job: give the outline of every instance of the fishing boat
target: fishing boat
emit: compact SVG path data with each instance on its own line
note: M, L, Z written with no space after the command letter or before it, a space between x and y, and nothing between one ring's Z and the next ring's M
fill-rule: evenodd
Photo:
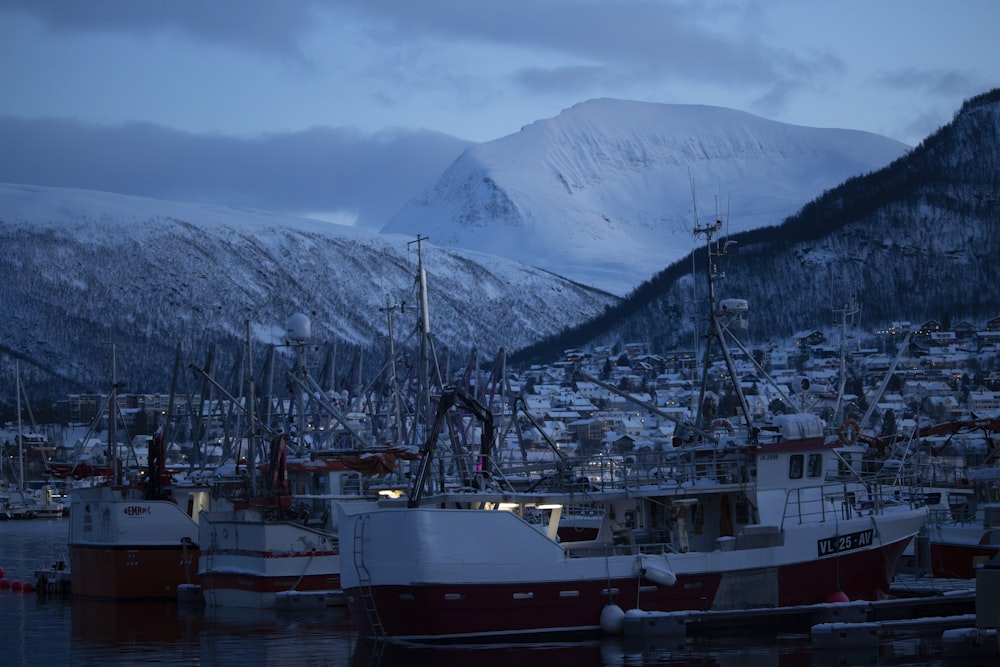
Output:
M390 473L394 467L395 453L385 450L380 452L321 452L308 459L289 460L283 465L287 479L282 478L282 465L268 467L275 475L256 496L243 500L235 499L231 509L203 512L200 517L198 542L201 548L197 579L205 604L210 607L269 608L321 608L343 606L340 578L340 555L335 506L338 502L364 502L366 485L363 478ZM279 435L276 446L279 459L285 458L284 437ZM323 508L321 512L310 511L319 501Z
M259 420L251 397L247 418L257 432L270 433L265 463L255 467L243 467L242 474L215 481L216 494L229 500L224 509L201 513L198 540L201 550L198 572L198 585L205 604L210 607L275 608L324 608L344 605L340 585L340 559L336 503L365 501L377 497L369 482L394 472L397 458L406 453L393 446L374 447L334 405L325 400L327 392L315 385L306 369L305 350L311 343L311 326L307 315L295 314L287 322L286 344L296 352L296 365L288 374L288 384L295 389L292 404L294 414L277 430ZM340 435L328 439L340 446L318 447L317 431L307 429L306 423L321 423ZM289 433L295 433L301 446L297 455L289 456ZM249 459L256 460L256 437L250 436ZM363 448L349 443L365 443Z
M953 503L957 496L965 500L946 510L932 510L927 529L927 538L932 576L943 578L975 579L978 568L1000 554L1000 468L989 467L969 471L969 481L970 493L949 493Z
M116 386L113 361L112 381L107 403L102 412L108 415L107 443L101 460L93 459L88 463L67 464L54 473L70 475L77 479L70 493L68 546L73 595L82 597L111 600L177 600L178 587L193 583L197 574L199 512L213 508L214 499L208 476L200 476L204 471L171 469L166 462L166 426L162 425L148 441L148 452L143 466L138 465L138 454L132 450L130 460L124 459L117 437L118 423Z
M375 637L423 639L599 630L605 606L652 611L731 609L822 603L844 598L874 600L888 594L897 558L925 522L927 509L889 503L860 479L850 462L860 461L861 448L849 449L813 430L810 437L791 437L810 426L802 420L788 420L770 441L762 439L756 446L672 453L649 457L639 468L621 469L618 484L541 494L436 495L417 507L393 507L385 501L377 510L351 513L351 506L342 506L341 534L354 537L342 545L342 583L349 607L363 634ZM562 542L557 539L561 509L581 501L603 508L604 521L596 539Z
M903 565L907 570L940 578L973 579L979 567L1000 553L1000 468L996 465L1000 450L1000 419L973 417L922 426L907 434L891 434L872 443L879 448L890 452L884 466L894 481L908 479L922 494L929 511L926 529L904 555Z
M736 382L736 421L702 413L690 424L679 424L674 447L634 456L596 477L588 476L586 460L528 491L482 486L480 493L427 492L439 432L433 428L422 448L420 460L406 500L383 500L375 507L340 506L341 581L348 606L362 636L391 640L443 640L614 631L626 611L724 610L802 605L847 600L875 600L887 595L899 556L925 523L928 510L902 489L889 489L863 473L862 460L867 448L851 435L830 433L816 414L778 414L767 420L755 420ZM746 314L745 300L715 300L712 234L722 225L704 229L709 241L710 342L718 344L730 378L739 377L725 343L728 324ZM582 505L601 513L601 525L593 539L562 540L562 511ZM447 386L441 390L435 424L446 420L463 392ZM489 450L489 429L484 428L483 452ZM705 348L705 378L709 370L711 353Z
M176 600L179 586L193 583L197 574L198 555L198 517L201 510L210 508L212 504L211 488L206 482L184 482L159 465L155 449L162 451L162 437L158 436L151 447L150 468L145 480L135 483L124 481L75 486L71 492L68 542L70 569L73 574L73 595L112 600Z
M37 518L61 518L64 514L64 503L62 497L57 491L54 485L50 482L44 480L37 482L29 482L28 486L31 492L31 497L34 505Z

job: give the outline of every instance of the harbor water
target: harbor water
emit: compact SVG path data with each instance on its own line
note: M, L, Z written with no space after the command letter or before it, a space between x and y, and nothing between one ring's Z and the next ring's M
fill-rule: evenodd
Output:
M635 640L603 636L581 641L440 646L382 645L358 637L344 609L316 612L193 609L170 603L110 603L12 590L10 586L0 591L0 664L9 667L44 665L211 665L249 667L257 665L306 666L369 666L476 665L480 667L555 665L643 667L649 665L747 666L876 665L927 665L944 667L953 664L942 657L939 637L903 637L859 653L811 650L808 636L782 634L779 628L769 637L698 640L654 637ZM34 582L35 570L66 558L67 521L63 518L0 522L0 565L8 582Z

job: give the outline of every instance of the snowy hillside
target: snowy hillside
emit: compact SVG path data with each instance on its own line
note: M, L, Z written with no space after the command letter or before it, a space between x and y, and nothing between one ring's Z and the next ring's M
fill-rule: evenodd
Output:
M848 178L883 167L905 153L909 147L888 138L857 131L793 126L725 108L598 99L576 105L554 118L535 122L513 135L469 148L448 170L435 187L410 203L383 228L384 232L429 236L435 245L489 252L622 295L693 249L692 179L695 185L699 219L712 221L717 213L729 222L729 233L778 224L809 201Z
M995 347L994 336L1000 325L1000 298L995 287L1000 280L1000 151L1000 88L967 100L952 122L928 137L905 156L882 169L834 187L778 227L744 232L725 239L736 242L715 263L726 279L717 285L719 298L746 298L751 306L738 335L743 342L769 346L768 341L785 340L795 333L833 326L836 311L856 302L861 310L853 322L869 334L902 320L918 324L933 321L946 331L959 324L987 334L958 342L957 349L986 351ZM696 252L698 274L692 283L690 256L670 266L618 307L580 329L543 343L511 361L515 364L537 358L548 359L568 348L625 341L647 341L654 353L668 354L673 350L689 348L705 329L705 247ZM983 364L983 373L996 374L997 369L991 360ZM924 334L924 349L939 344ZM938 350L952 351L945 339Z
M202 362L210 346L218 346L218 359L234 359L242 344L244 320L251 321L258 344L282 343L287 317L300 311L311 315L316 346L337 346L338 355L349 362L359 348L373 361L381 362L386 348L387 305L408 304L396 317L395 331L402 346L416 326L416 247L413 237L376 234L333 224L271 215L265 212L162 201L82 190L0 185L0 305L5 314L0 323L0 403L13 396L12 357L23 358L22 371L38 382L60 377L75 389L92 390L108 385L112 343L116 351L119 376L138 392L165 389L178 345L187 362ZM428 276L431 326L441 351L452 355L452 363L464 364L474 346L490 358L502 347L514 349L593 317L617 299L551 274L506 260L466 251L443 250L425 242L423 257Z

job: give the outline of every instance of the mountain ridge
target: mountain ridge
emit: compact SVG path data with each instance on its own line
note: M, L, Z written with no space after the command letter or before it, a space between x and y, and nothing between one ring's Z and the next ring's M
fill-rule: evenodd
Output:
M492 252L529 265L541 265L575 280L624 295L691 248L693 187L726 188L739 209L731 218L732 232L778 223L821 192L854 175L883 166L910 149L897 141L861 131L802 127L768 120L740 111L703 105L668 105L601 98L580 103L553 118L535 121L513 135L467 148L447 170L435 186L412 200L383 227L383 232L428 234L440 245Z
M333 347L342 367L352 364L359 348L373 365L384 362L387 326L385 308L398 304L396 329L401 347L416 325L415 277L418 263L413 239L243 209L165 201L80 190L0 184L0 274L18 278L0 283L0 301L10 316L0 321L0 338L8 355L0 358L0 402L13 397L12 358L21 359L28 386L38 391L48 382L66 391L106 387L111 377L111 354L115 349L118 379L136 391L164 390L178 346L187 362L201 361L213 347L220 365L233 364L243 348L243 322L251 321L257 346L282 346L285 320L298 311L312 316L316 348ZM429 277L430 322L441 352L461 364L474 347L494 354L501 347L516 348L601 312L617 298L547 272L492 256L437 247L422 241L424 267Z
M0 184L0 276L0 302L9 315L0 326L0 404L13 402L13 361L18 358L29 395L50 397L71 391L98 391L109 383L113 349L122 386L141 392L163 390L178 348L188 363L202 361L213 349L217 368L233 367L244 344L243 322L253 324L255 346L281 348L286 318L299 311L311 315L316 336L313 356L332 355L342 371L364 358L369 369L385 360L386 312L398 308L397 337L404 347L416 329L415 239L420 237L429 279L431 325L436 346L450 368L481 353L490 358L502 348L512 353L511 364L557 359L562 350L587 344L647 341L658 352L691 344L691 322L705 311L693 293L691 271L705 271L698 247L634 288L628 299L492 254L439 247L429 236L383 234L247 209L137 198L91 191ZM879 170L851 177L813 198L782 223L738 232L727 237L740 242L726 262L735 261L719 295L749 298L755 308L750 333L760 341L829 320L829 308L862 289L869 300L865 313L873 321L921 316L958 317L997 310L998 298L987 290L970 290L962 286L1000 283L992 258L1000 254L1000 242L992 232L999 212L987 195L999 192L997 91L964 104L955 121ZM503 209L506 191L497 187L497 205ZM937 276L957 276L957 286ZM941 240L942 230L960 230ZM682 232L691 239L689 218Z
M830 326L833 312L858 297L861 304L860 318L874 327L898 320L937 320L945 327L961 320L973 320L983 327L1000 316L1000 298L991 287L1000 283L1000 180L1000 88L967 100L951 122L928 137L914 149L876 172L853 177L820 195L782 223L724 237L735 244L719 268L726 274L717 296L747 298L751 305L747 342L761 343L786 337L799 330ZM697 294L705 271L705 247L698 247L639 287L630 297L592 321L518 352L510 361L515 364L550 357L564 349L595 344L613 345L632 340L648 341L655 352L691 348L694 322L703 320L708 310Z

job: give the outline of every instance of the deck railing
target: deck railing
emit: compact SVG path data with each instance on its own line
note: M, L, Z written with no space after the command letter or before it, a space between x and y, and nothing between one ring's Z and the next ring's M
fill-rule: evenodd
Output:
M890 506L906 505L911 508L923 505L922 494L912 487L887 486L873 479L864 482L828 484L791 489L787 492L781 527L790 521L798 524L845 520L861 516L880 516Z

